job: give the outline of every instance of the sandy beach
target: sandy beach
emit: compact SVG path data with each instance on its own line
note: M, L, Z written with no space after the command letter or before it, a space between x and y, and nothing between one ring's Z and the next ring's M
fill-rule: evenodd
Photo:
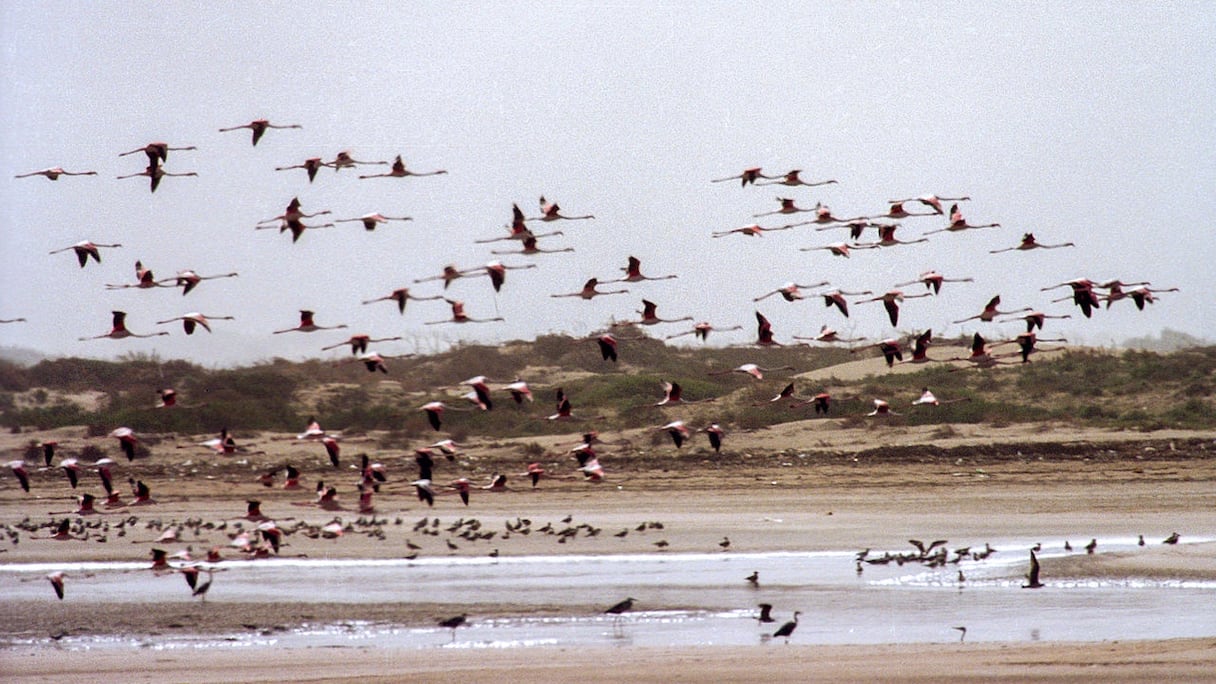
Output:
M510 473L507 492L474 491L468 508L454 495L439 495L433 509L418 501L408 483L415 475L412 453L380 448L377 434L348 440L342 466L334 471L319 445L298 443L288 435L260 435L247 439L262 453L220 457L193 445L194 436L158 436L150 458L115 466L116 483L133 476L149 485L156 505L110 510L87 519L89 541L40 539L54 530L26 531L0 555L3 564L86 561L147 561L153 544L173 553L188 548L196 559L215 546L233 562L243 554L227 545L241 518L250 498L281 528L292 529L279 553L314 558L400 558L413 551L423 557L719 552L719 539L730 538L730 552L846 550L906 547L908 538L947 539L979 544L989 539L1071 539L1078 547L1092 537L1144 535L1151 544L1141 552L1054 557L1043 562L1044 576L1216 579L1216 544L1161 545L1167 535L1210 536L1216 527L1213 505L1215 432L1117 432L1042 425L913 428L896 425L847 429L823 421L804 421L731 437L740 450L716 455L702 446L677 450L640 432L609 436L599 455L608 471L607 481L592 485L573 475L573 460L562 452L578 435L470 444L462 454L436 464L436 483L464 476L481 486L495 473ZM462 606L416 602L353 604L312 596L267 603L182 601L171 605L108 603L99 596L73 602L69 578L67 600L57 601L47 585L44 600L0 602L6 645L0 652L6 682L45 682L116 676L125 681L355 681L497 681L508 677L528 681L734 681L879 680L1087 681L1200 680L1216 678L1216 638L1146 641L963 643L848 645L685 648L630 646L517 648L485 652L437 650L424 653L366 647L339 649L259 649L236 659L186 651L143 653L132 671L132 652L119 649L73 650L45 637L53 635L212 633L349 619L424 626ZM0 522L13 527L62 519L76 504L61 470L32 473L31 494L23 493L10 477L0 488ZM522 517L540 526L584 525L606 531L558 545L555 534L519 534L472 541L419 534L414 525L423 515L453 521L475 517L485 529L503 530ZM374 499L375 513L359 514L353 454L363 451L384 465L388 480ZM85 440L82 428L43 434L4 435L2 444L11 454L32 438L114 448L101 439ZM263 486L257 476L289 461L303 471L302 490ZM534 602L503 597L501 605L478 606L478 617L544 613ZM318 478L338 486L342 511L321 510L310 504ZM539 460L555 476L534 489L522 474L526 460ZM556 613L598 614L613 597L589 596L585 606L562 606ZM338 517L351 527L335 540L306 534ZM96 474L84 473L80 491L100 492ZM181 528L177 541L155 543L167 528ZM527 458L535 441L545 454ZM662 528L635 529L650 521Z

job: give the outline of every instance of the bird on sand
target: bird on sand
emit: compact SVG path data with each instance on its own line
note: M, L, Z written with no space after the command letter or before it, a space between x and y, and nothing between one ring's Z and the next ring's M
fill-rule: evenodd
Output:
M1028 582L1021 587L1035 589L1045 586L1040 582L1040 565L1034 551L1030 550L1030 569L1027 576Z
M454 641L457 628L463 625L468 624L467 619L467 614L462 613L462 614L447 618L438 622L439 627L447 628L451 630L452 637L452 641Z
M789 642L789 638L798 626L798 619L800 615L800 611L795 611L792 620L785 623L771 636L776 637L784 637L787 645Z
M615 604L604 611L605 614L611 614L615 616L614 620L614 624L620 620L623 613L631 610L636 599L629 597Z

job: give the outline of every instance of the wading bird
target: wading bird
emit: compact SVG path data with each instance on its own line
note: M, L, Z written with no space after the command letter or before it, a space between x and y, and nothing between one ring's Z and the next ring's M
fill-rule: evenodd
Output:
M318 216L331 214L331 211L327 210L311 213L306 213L302 211L302 206L298 197L293 197L282 214L272 218L261 221L256 224L260 226L280 222L285 222L298 221L304 218L310 218Z
M50 582L59 600L63 600L65 595L65 590L64 581L67 576L65 572L61 571L55 571L46 575L46 577Z
M115 438L119 441L120 448L129 461L134 461L136 447L138 443L138 439L132 429L128 427L119 427L110 432L109 436Z
M687 400L682 397L682 388L680 384L666 381L662 381L662 385L664 392L664 398L654 405L659 407L676 404L706 403L714 401L714 398L709 398L697 400Z
M456 629L461 626L467 624L467 614L461 614L437 622L440 627L451 629L452 641L455 641Z
M899 224L876 224L879 231L879 239L874 242L854 245L855 249L889 247L897 245L902 245L928 242L928 239L923 237L915 240L900 240L894 237L895 231L899 228Z
M334 222L310 225L305 224L299 219L282 221L277 227L280 233L290 230L293 244L297 242L306 230L334 227ZM256 226L254 230L264 230L273 229L277 226L271 225L264 225L262 226Z
M819 250L829 251L835 256L849 258L850 251L853 247L844 242L836 242L825 246L809 247L800 248L800 251L821 251Z
M209 333L212 332L210 325L210 320L236 320L231 316L226 316L206 315L196 312L191 312L185 314L161 321L156 322L158 325L171 323L177 321L182 321L184 330L187 335L192 335L197 327L201 327Z
M839 289L818 294L824 299L825 308L835 306L846 318L849 317L848 306L844 296L853 296L872 295L873 291L860 291L854 292L838 290Z
M569 247L554 249L543 249L538 247L536 235L529 235L522 238L522 248L518 251L504 251L492 250L491 253L495 255L517 254L528 255L559 253L575 251L573 247ZM556 231L547 235L565 235L560 231Z
M389 172L380 174L374 174L360 175L359 178L364 179L382 177L393 177L398 178L410 176L429 176L446 174L447 170L438 170L426 172L415 172L406 168L401 155L397 155L393 163Z
M273 334L279 334L293 332L309 333L321 330L343 329L349 327L345 324L330 326L320 326L315 324L314 319L314 312L310 310L300 310L300 321L298 325L291 328L274 331Z
M718 238L737 233L747 236L762 237L764 233L773 232L791 229L800 224L790 224L774 227L764 227L754 223L734 229L713 232L710 237Z
M661 323L669 323L695 320L691 316L687 316L673 319L665 319L657 317L657 304L643 298L643 310L635 313L641 314L641 319L634 321L625 321L614 323L613 327L619 327L635 325L653 325Z
M488 275L485 271L476 268L462 270L455 267L455 265L450 264L443 267L441 274L434 276L429 276L413 280L415 284L425 282L429 282L442 280L444 284L443 287L446 290L451 283L456 280L463 277L474 277Z
M998 321L998 323L1003 323L1015 320L1025 320L1027 327L1027 332L1033 332L1036 328L1042 329L1046 319L1067 319L1072 317L1069 315L1048 315L1040 311L1032 311L1022 316Z
M112 311L112 329L108 332L97 336L77 338L81 341L106 338L115 339L121 339L130 337L145 338L166 335L170 333L163 331L145 334L138 334L130 332L125 325L126 312L120 311Z
M272 124L267 119L256 119L248 123L226 128L217 129L221 132L229 132L244 129L250 129L252 134L252 145L255 147L268 129L299 129L303 127L299 124L281 125Z
M389 165L388 161L362 161L354 159L348 151L342 151L336 154L334 159L324 164L325 165L334 168L335 172L339 171L343 168L352 168L361 165Z
M865 338L841 338L836 330L826 325L822 325L819 334L813 337L797 336L793 336L794 339L799 340L826 343L850 343L864 341Z
M52 181L58 180L60 176L76 176L97 175L97 171L71 172L67 171L60 167L53 167L45 169L17 175L13 178L24 178L41 175Z
M755 314L757 321L757 339L755 344L759 346L782 346L773 338L772 326L767 318L757 311Z
M725 432L718 423L713 423L698 431L706 433L712 447L717 454L720 451L725 434Z
M929 213L920 213L908 212L904 207L904 202L891 202L887 213L864 218L868 219L887 218L889 219L900 220L911 217L930 216L942 213L940 211Z
M49 254L56 254L70 250L74 251L76 255L81 268L85 267L90 257L97 263L101 262L99 248L118 248L123 247L121 243L108 244L100 243L95 243L89 240L85 240L70 246L50 251Z
M798 619L800 615L800 611L795 611L793 614L792 620L785 623L776 631L771 635L774 637L784 637L787 645L789 643L789 639L797 627L798 625Z
M780 205L780 208L776 210L754 214L753 217L756 218L774 215L792 215L790 214L813 212L817 210L813 209L804 209L796 206L795 199L778 197L776 198Z
M106 290L138 288L139 289L147 289L157 287L164 287L163 283L168 281L160 281L156 280L151 269L145 268L140 260L136 260L134 267L136 278L135 283L113 284L105 284Z

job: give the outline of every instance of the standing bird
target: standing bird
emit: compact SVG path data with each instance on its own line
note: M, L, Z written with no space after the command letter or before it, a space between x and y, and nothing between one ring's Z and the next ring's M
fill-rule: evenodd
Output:
M198 176L197 172L166 172L161 165L149 165L145 170L137 173L117 176L116 179L125 179L143 176L150 178L150 191L154 193L157 189L163 177L183 177Z
M1030 550L1030 569L1027 576L1028 580L1028 584L1023 584L1021 588L1027 588L1036 589L1044 586L1040 580L1040 565L1034 551Z
M714 183L724 182L737 179L741 180L741 188L749 184L754 184L758 179L773 180L779 177L763 175L761 172L763 167L752 167L743 170L740 174L711 180Z
M81 341L106 338L115 339L121 339L129 337L144 338L168 335L170 333L163 331L146 334L136 334L131 332L126 328L125 323L126 312L120 311L112 311L112 329L108 332L97 336L77 338Z
M1075 243L1069 242L1049 245L1037 242L1033 233L1024 233L1020 242L1017 246L989 251L990 254L994 254L1018 250L1019 251L1026 251L1034 249L1052 249L1066 247L1074 247Z
M629 597L615 604L604 611L605 614L611 614L615 616L614 620L614 624L621 619L622 614L632 609L636 599Z
M121 243L108 244L100 243L95 243L89 240L85 240L70 246L50 251L49 254L56 254L70 250L74 251L76 255L81 268L84 268L90 257L97 263L101 263L99 248L118 248L123 247Z
M314 312L310 310L300 310L300 323L296 326L291 328L274 331L273 334L279 334L291 332L299 332L308 333L320 330L343 329L349 327L345 324L331 326L319 326L314 323Z
M60 167L54 167L14 176L14 178L24 178L41 175L52 181L58 180L60 176L76 176L97 175L97 171L72 172L66 171Z
M634 283L649 280L663 280L674 279L678 277L675 273L656 277L646 276L641 273L641 261L637 258L633 256L629 256L627 266L620 269L626 273L624 278L607 282L627 282Z
M555 203L546 201L546 198L542 195L539 200L541 215L528 220L538 220L546 222L557 220L578 220L595 219L594 215L589 214L578 216L567 216L560 214L560 207Z
M422 297L412 295L408 287L402 287L394 290L385 296L362 301L364 305L382 301L392 301L396 303L400 313L404 314L406 306L407 300L422 301L443 299L442 295Z
M814 187L832 184L837 184L837 180L829 180L813 182L807 182L800 178L801 169L794 169L789 171L780 178L771 178L771 182L761 183L756 183L756 185L781 185L789 187L796 187L800 186L809 187Z
M361 222L366 231L374 231L379 224L383 224L394 221L401 222L413 221L412 217L407 216L399 217L395 217L385 216L377 212L372 212L361 216L347 219L335 219L333 223Z
M771 635L774 637L784 637L788 645L790 637L798 626L798 619L800 615L800 611L795 611L792 620L785 623L776 631Z
M401 155L397 155L388 173L360 175L360 179L383 177L390 177L425 176L439 175L446 174L447 170L439 170L427 172L414 172L406 168Z
M187 294L197 286L201 282L205 280L238 277L238 273L234 272L223 274L208 276L201 276L194 271L189 269L179 271L174 277L164 281L173 280L176 287L181 287L183 296Z
M156 322L158 325L171 323L177 321L182 321L184 330L187 335L192 335L197 327L201 327L209 333L212 332L210 325L210 320L236 320L231 316L209 316L196 312L192 312L161 321Z
M457 628L467 624L467 614L462 614L445 619L438 622L439 627L447 628L451 630L452 640L454 643Z
M248 123L232 127L217 129L221 132L228 132L243 129L250 129L252 133L252 145L256 146L262 137L268 129L299 129L303 127L299 124L281 125L271 124L267 119L256 119Z

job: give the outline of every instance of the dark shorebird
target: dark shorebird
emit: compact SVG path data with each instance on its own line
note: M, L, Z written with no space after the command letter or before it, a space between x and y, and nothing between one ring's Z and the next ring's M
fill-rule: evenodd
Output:
M1027 576L1028 580L1027 584L1022 585L1022 588L1027 588L1036 589L1044 586L1040 581L1040 565L1034 551L1030 551L1030 569Z
M951 628L960 632L960 643L962 643L965 639L967 628L964 626L955 626Z
M1180 536L1177 532L1173 532L1171 535L1162 541L1163 544L1173 545L1178 543Z
M438 626L450 629L452 634L452 640L454 642L457 628L467 624L467 614L461 614L445 619L438 622Z
M1090 542L1084 547L1088 554L1092 555L1095 551L1097 544L1096 538L1092 538Z
M758 571L754 571L744 579L754 588L759 588L759 576Z
M776 620L770 615L773 607L772 604L766 603L762 603L757 605L760 610L760 615L756 617L759 623L770 623Z
M622 614L632 609L633 605L636 599L629 597L612 606L604 611L605 614L611 614L615 615L614 622L615 625L620 619Z
M789 642L789 638L798 626L798 619L800 615L800 611L795 611L792 620L785 623L771 636L776 637L784 637L787 645Z

